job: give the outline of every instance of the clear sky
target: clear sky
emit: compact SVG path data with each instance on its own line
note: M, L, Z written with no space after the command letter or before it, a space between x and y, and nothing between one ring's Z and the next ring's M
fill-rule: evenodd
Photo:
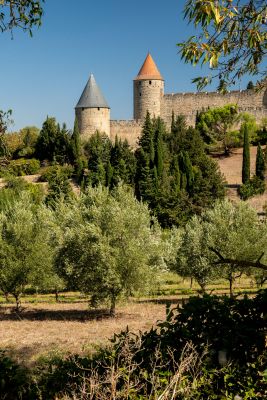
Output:
M165 80L165 93L196 91L195 85L190 82L193 77L201 75L201 70L185 64L180 60L176 43L192 35L194 31L183 19L184 0L137 0L133 1L121 0L104 0L100 1L80 0L46 0L44 7L44 16L41 28L34 31L33 39L26 33L15 30L12 40L9 32L0 35L1 60L0 89L0 110L12 109L15 123L9 130L17 130L27 125L41 126L47 115L56 117L58 123L66 122L69 129L73 127L74 109L91 72L95 78L111 108L111 119L131 119L133 112L132 80L137 74L149 50Z

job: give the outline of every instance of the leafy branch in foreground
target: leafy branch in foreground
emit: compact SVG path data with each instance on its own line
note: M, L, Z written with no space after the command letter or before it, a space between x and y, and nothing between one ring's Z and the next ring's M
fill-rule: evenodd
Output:
M3 32L9 30L13 30L13 28L17 27L27 31L32 35L31 28L35 26L41 26L41 18L43 14L43 9L41 5L45 0L0 0L0 31Z
M220 79L219 89L224 92L230 84L234 84L236 80L247 74L256 75L262 78L266 78L266 71L263 62L267 49L267 5L266 1L249 0L245 2L240 0L222 0L216 1L204 0L187 0L184 11L184 17L198 29L200 33L191 37L183 42L179 43L181 58L187 63L191 63L192 65L209 63L212 73L208 76L197 77L192 81L197 84L197 88L201 90L215 78Z

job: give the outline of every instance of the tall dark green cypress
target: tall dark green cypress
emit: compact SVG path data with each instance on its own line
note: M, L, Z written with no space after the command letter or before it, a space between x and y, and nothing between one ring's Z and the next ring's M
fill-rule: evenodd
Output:
M153 138L153 126L149 112L147 112L143 127L141 135L138 143L141 148L143 149L146 154L149 154L151 149L151 138Z
M73 133L70 140L72 156L75 167L79 162L79 161L81 153L81 146L80 135L77 118L75 118Z
M250 178L250 151L249 134L248 125L246 124L245 123L243 128L244 132L244 136L243 153L242 174L242 183L245 184L249 182Z
M164 166L163 157L163 124L160 118L158 118L157 123L157 125L155 135L155 165L157 170L157 174L158 178L161 178L163 173L163 164Z
M180 153L179 159L179 163L182 174L181 175L181 188L186 189L189 194L191 190L193 185L193 181L194 177L192 164L189 155L187 151L185 151Z
M263 153L262 149L260 144L259 143L257 147L256 164L256 176L262 180L264 180L265 176L265 165Z

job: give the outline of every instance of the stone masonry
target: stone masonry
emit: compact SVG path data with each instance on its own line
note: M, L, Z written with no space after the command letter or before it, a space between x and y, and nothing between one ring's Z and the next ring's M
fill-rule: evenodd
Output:
M247 112L255 116L257 122L259 122L265 117L267 117L267 89L257 92L251 90L231 91L224 95L217 92L209 92L187 93L164 94L164 81L155 63L150 54L148 54L137 76L134 80L133 88L134 100L134 119L127 121L118 121L114 120L110 121L110 109L105 100L92 75L91 76L76 107L76 114L82 139L87 140L96 130L106 133L114 142L116 135L123 140L127 139L129 143L132 147L136 147L137 142L142 130L142 125L148 110L152 117L161 117L169 129L171 124L171 118L173 111L175 115L184 115L188 125L194 126L197 112L210 108L219 107L229 104L236 104L241 112Z

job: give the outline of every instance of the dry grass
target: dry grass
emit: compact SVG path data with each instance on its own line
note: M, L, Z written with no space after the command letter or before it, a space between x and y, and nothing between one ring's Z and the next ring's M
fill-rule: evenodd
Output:
M34 362L39 356L72 353L88 354L94 351L96 347L107 344L108 339L128 326L131 331L148 330L159 320L164 320L166 316L166 303L170 302L172 307L192 294L197 294L198 286L195 281L191 290L189 279L182 279L175 274L170 273L162 275L162 283L159 288L160 292L152 297L132 301L126 304L119 304L117 308L117 314L116 318L110 318L104 310L88 310L88 303L82 294L75 292L68 292L61 296L62 303L55 303L55 297L51 294L29 295L24 298L23 311L19 317L14 311L15 304L7 304L2 296L0 298L0 348L8 349L10 353L21 361L28 363ZM257 289L249 277L243 277L235 281L235 293ZM209 286L208 292L220 294L229 292L228 283L222 279Z
M242 147L237 149L232 149L230 157L220 157L217 161L219 165L220 169L226 180L228 184L234 185L238 185L242 183L242 163L243 151ZM251 175L255 174L256 155L257 151L257 147L250 147L250 153Z
M56 353L65 353L69 352L88 353L92 352L96 346L108 343L108 339L128 326L133 331L144 330L148 329L159 320L165 319L165 305L160 304L142 303L132 303L118 307L116 318L110 318L104 315L95 314L93 319L87 308L87 303L83 303L67 304L51 304L27 305L27 307L19 318L12 312L12 308L1 305L0 309L2 313L0 325L0 348L7 349L20 360L30 362L35 361L40 355Z

